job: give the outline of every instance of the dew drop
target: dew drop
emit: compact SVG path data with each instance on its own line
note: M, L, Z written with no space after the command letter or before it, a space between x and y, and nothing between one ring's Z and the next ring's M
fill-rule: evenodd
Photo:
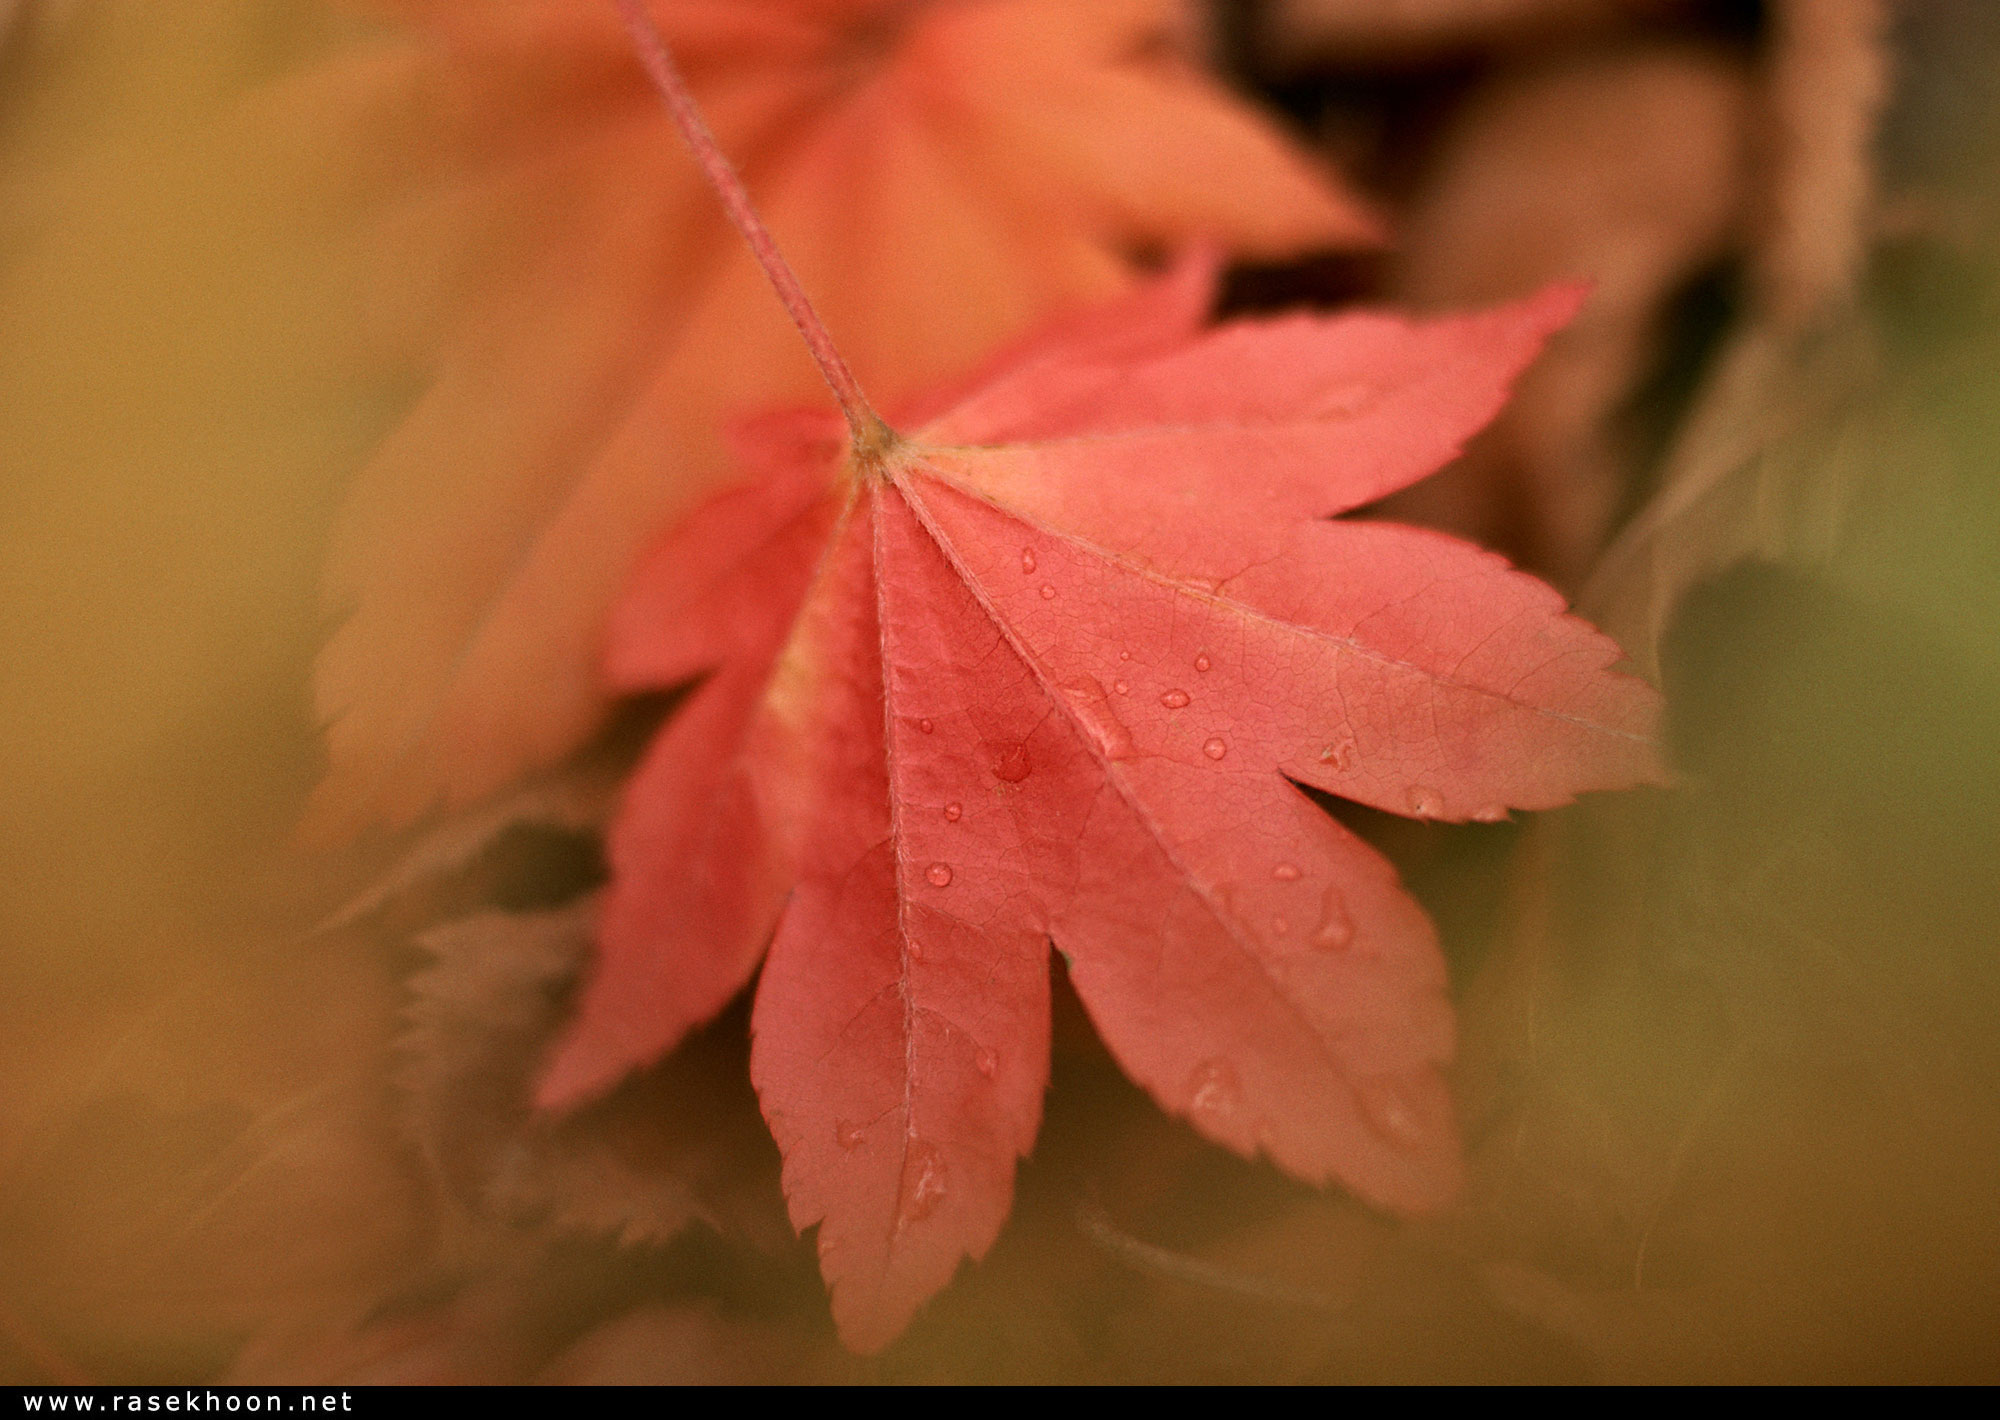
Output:
M1291 925L1289 919L1281 915L1271 918L1271 928L1274 935L1283 936L1289 933Z
M1486 823L1494 823L1506 821L1509 813L1503 804L1492 804L1481 808L1475 811L1472 816L1475 821Z
M1352 766L1355 753L1355 745L1351 737L1344 737L1322 748L1319 757L1321 761L1332 765L1336 771L1344 772Z
M958 822L962 817L963 809L961 804L955 801L945 805L943 812L945 819L949 822Z
M1040 590L1041 597L1045 600L1051 600L1055 598L1057 594L1056 589L1050 584L1044 584Z
M835 1139L840 1148L850 1151L859 1146L865 1138L865 1131L859 1126L843 1120L836 1122Z
M934 886L941 888L949 886L953 879L953 871L949 864L941 862L935 862L930 865L926 871L926 878Z
M1323 897L1320 918L1312 934L1312 944L1321 950L1334 951L1346 948L1353 941L1354 927L1341 896L1336 888L1328 886Z
M1281 862L1274 866L1272 873L1273 878L1279 881L1290 882L1299 880L1302 874L1298 866L1289 862Z
M1212 662L1206 653L1197 654L1193 664L1197 672L1206 673L1211 669Z
M1424 1132L1419 1121L1418 1110L1400 1081L1385 1078L1361 1082L1356 1088L1357 1103L1371 1127L1390 1143L1405 1149L1415 1149L1424 1142Z
M1120 650L1118 658L1120 662L1129 662L1131 659L1131 653L1127 650Z
M1117 694L1124 695L1129 694L1130 688L1128 681L1121 679L1114 682L1113 687Z
M1203 745L1203 753L1212 760L1220 760L1225 757L1228 752L1227 742L1219 736L1209 738Z
M1204 1062L1196 1068L1189 1081L1190 1108L1194 1113L1212 1116L1225 1116L1233 1112L1240 1102L1241 1086L1235 1070L1226 1060L1216 1058Z
M1024 745L1016 744L1001 750L992 762L992 771L997 778L1007 783L1018 783L1027 778L1032 770L1032 763Z
M981 1075L988 1079L993 1079L997 1072L997 1054L989 1047L980 1047L975 1054L975 1065Z
M927 734L933 733L935 727L933 721L928 718L923 718L918 722L918 727L922 733Z
M1443 814L1444 806L1441 797L1434 791L1422 786L1415 786L1409 792L1407 801L1411 815L1420 818L1433 818Z
M906 1157L902 1183L901 1222L908 1223L920 1221L933 1214L946 1193L946 1166L943 1156L936 1148L921 1142L911 1144Z
M1030 548L1023 548L1020 557L1020 563L1023 574L1032 574L1037 568L1038 563L1034 551Z
M1187 706L1191 700L1191 696L1183 689L1171 689L1160 695L1160 704L1166 708L1177 709Z

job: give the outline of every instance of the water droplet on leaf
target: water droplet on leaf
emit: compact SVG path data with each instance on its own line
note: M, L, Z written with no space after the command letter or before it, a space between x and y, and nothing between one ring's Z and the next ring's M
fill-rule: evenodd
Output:
M1335 770L1344 772L1352 766L1355 754L1355 745L1351 736L1345 736L1325 746L1320 753L1319 757L1321 761L1332 765Z
M1400 1081L1385 1078L1360 1082L1356 1087L1357 1101L1366 1120L1375 1131L1390 1143L1406 1149L1413 1149L1424 1143L1424 1134L1416 1110Z
M1018 783L1027 778L1032 771L1032 763L1024 745L1016 744L999 751L992 764L992 771L997 778L1007 783Z
M1444 809L1442 798L1435 791L1418 785L1410 790L1408 796L1409 811L1414 816L1421 818L1432 818L1441 815Z
M1217 736L1209 738L1203 745L1203 753L1212 760L1220 760L1225 757L1228 752L1227 742L1221 737Z
M980 1046L975 1055L975 1065L981 1075L988 1079L994 1078L997 1072L997 1055L992 1049Z
M1194 668L1201 673L1207 673L1211 668L1211 659L1204 653L1197 655L1194 661Z
M1241 1091L1240 1081L1233 1066L1226 1060L1215 1058L1204 1062L1195 1069L1189 1083L1190 1111L1221 1117L1232 1113L1240 1103Z
M928 718L924 718L919 721L918 727L923 734L931 734L934 730L934 722Z
M1272 873L1273 878L1279 881L1291 882L1299 880L1301 876L1301 871L1297 865L1289 862L1281 862L1274 866Z
M1121 679L1114 682L1114 689L1118 694L1123 695L1129 694L1130 687L1127 681Z
M1053 600L1057 594L1056 589L1051 584L1044 584L1039 591L1044 600Z
M941 1152L927 1144L918 1141L910 1146L905 1162L900 1213L901 1222L908 1223L920 1221L933 1214L946 1193L946 1165Z
M953 870L948 864L941 862L935 862L930 865L926 871L926 878L934 886L941 888L948 886L953 880Z
M949 822L958 822L962 816L963 810L962 805L957 802L951 802L946 805L943 811L945 819Z
M1186 707L1191 702L1191 696L1183 689L1171 689L1160 695L1160 704L1166 708L1177 709Z
M1481 808L1475 811L1472 816L1477 821L1487 823L1505 822L1509 814L1505 806L1500 804L1492 804Z
M1038 563L1034 551L1030 548L1023 548L1020 557L1020 563L1023 574L1031 574L1036 570Z
M1320 918L1312 934L1313 945L1323 950L1339 950L1348 946L1354 937L1354 928L1341 896L1336 888L1328 886L1323 897Z

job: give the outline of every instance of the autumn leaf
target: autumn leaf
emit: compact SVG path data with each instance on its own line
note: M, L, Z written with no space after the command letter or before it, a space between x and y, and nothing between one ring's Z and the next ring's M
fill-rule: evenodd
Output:
M727 478L718 431L726 416L810 397L817 378L652 102L609 5L560 0L470 4L455 0L354 0L403 22L405 39L365 49L296 89L298 112L364 159L385 191L373 303L412 359L441 350L430 386L357 481L338 527L326 580L329 604L347 618L319 661L316 698L328 727L329 767L308 827L319 836L477 800L528 770L552 764L588 736L607 702L599 670L604 613L652 540ZM996 0L975 4L889 0L685 0L655 7L714 123L860 373L882 397L900 400L1061 310L1128 290L1143 255L1202 237L1259 257L1374 241L1376 221L1189 62L1178 0Z
M848 424L808 414L749 429L742 456L757 477L694 515L649 558L611 630L611 678L624 689L670 686L710 672L640 765L615 825L599 970L539 1092L545 1106L572 1105L668 1049L745 985L776 926L754 1006L752 1074L781 1152L793 1222L813 1227L844 1340L862 1351L885 1346L966 1255L983 1255L1009 1210L1015 1160L1033 1145L1049 1058L1048 941L1064 952L1079 996L1128 1074L1212 1139L1393 1208L1429 1209L1457 1186L1457 1142L1440 1068L1452 1051L1446 980L1429 923L1382 858L1312 805L1300 783L1419 818L1486 819L1653 777L1651 690L1607 670L1620 653L1542 584L1469 545L1415 528L1327 520L1432 472L1499 409L1508 384L1582 299L1563 287L1493 313L1414 324L1390 316L1300 317L1200 332L1212 268L1196 260L1120 308L1029 345L940 407L914 408L900 437L875 415L780 259L635 6L625 6L657 82L821 364Z
M1292 780L1402 814L1485 819L1648 777L1651 695L1605 669L1619 654L1540 584L1451 538L1392 525L1320 521L1426 473L1493 413L1508 380L1576 303L1566 291L1484 316L1412 326L1386 317L1305 318L1196 336L1186 281L1148 295L1189 316L1183 339L1148 353L1060 350L1012 370L873 460L765 446L770 474L698 515L648 563L614 630L614 674L629 688L670 684L721 663L639 769L611 838L614 873L598 974L542 1093L549 1104L581 1098L667 1048L743 986L777 922L756 1005L753 1073L782 1149L795 1223L816 1224L844 1335L864 1349L885 1343L966 1254L984 1252L1006 1214L1014 1159L1032 1144L1047 1061L1046 941L1053 936L1107 1045L1156 1099L1217 1141L1396 1208L1428 1208L1453 1190L1457 1149L1439 1068L1451 1053L1444 973L1426 920L1379 857L1317 809Z

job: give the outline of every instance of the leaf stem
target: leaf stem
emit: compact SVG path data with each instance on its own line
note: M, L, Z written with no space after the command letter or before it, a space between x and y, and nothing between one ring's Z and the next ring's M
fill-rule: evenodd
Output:
M877 456L897 438L869 402L752 203L739 174L721 150L671 57L667 42L641 0L614 0L632 37L642 63L696 159L800 333L846 419L856 456Z

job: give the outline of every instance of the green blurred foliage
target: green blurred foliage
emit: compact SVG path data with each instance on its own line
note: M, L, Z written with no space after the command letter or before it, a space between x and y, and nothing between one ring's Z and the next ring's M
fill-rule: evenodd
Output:
M1991 1379L2000 1364L2000 1058L2000 381L2000 265L1990 172L2000 19L1988 6L1910 4L1895 30L1902 85L1882 138L1887 210L1908 219L1880 245L1855 307L1796 339L1761 376L1768 401L1816 411L1756 437L1695 513L1651 531L1679 560L1712 568L1674 601L1657 657L1669 699L1674 791L1597 799L1531 829L1511 936L1471 991L1467 1075L1480 1177L1467 1244L1493 1262L1495 1284L1521 1311L1589 1348L1606 1375L1622 1379Z

